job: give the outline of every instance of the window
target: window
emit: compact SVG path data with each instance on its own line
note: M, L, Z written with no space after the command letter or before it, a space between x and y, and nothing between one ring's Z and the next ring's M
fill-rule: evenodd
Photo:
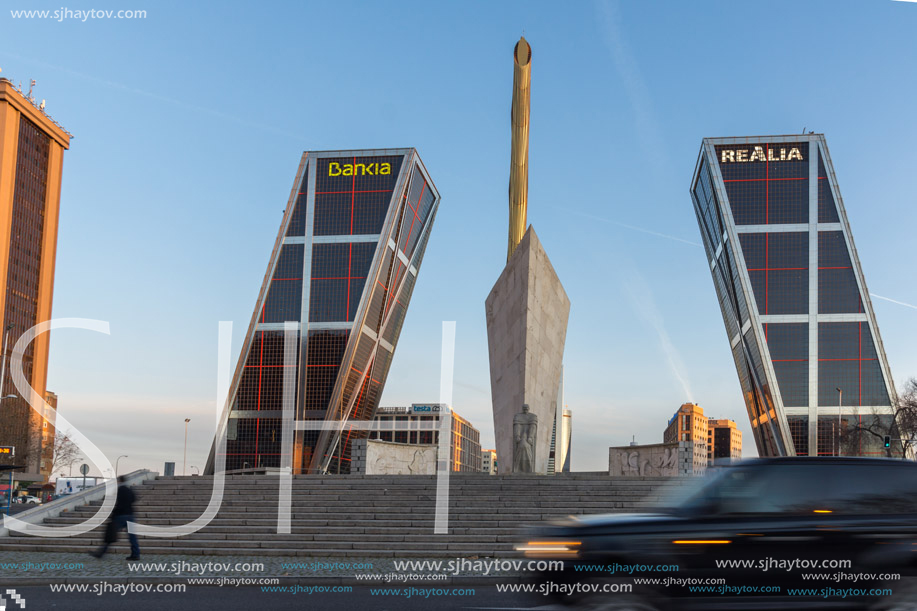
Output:
M737 225L809 223L808 186L808 142L735 146L731 145L721 145L716 147L717 154L731 209ZM798 149L801 159L778 161L750 160L756 150L767 157L777 159L788 157L790 149ZM733 162L723 162L726 151L733 151ZM746 154L741 163L736 148L744 150Z
M840 397L844 406L872 406L889 405L889 399L877 354L868 323L863 322L819 323L819 406L837 406ZM842 389L842 397L838 394L837 388Z
M892 466L878 465L845 465L842 471L837 473L837 485L832 487L825 501L826 508L836 513L859 514L888 514L917 513L917 466L910 464Z
M847 246L842 232L836 231L824 232L819 232L819 313L857 313L864 312L859 290Z
M723 514L764 513L787 513L808 514L817 509L824 508L824 500L834 484L831 474L824 466L812 464L789 464L782 466L769 466L731 469L710 488L708 498L715 503L717 512Z

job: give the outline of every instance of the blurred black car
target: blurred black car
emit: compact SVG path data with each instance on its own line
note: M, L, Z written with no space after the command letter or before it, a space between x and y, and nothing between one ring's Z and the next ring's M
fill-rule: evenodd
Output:
M912 583L917 559L917 463L901 460L860 458L795 457L744 461L722 469L692 494L674 506L660 508L654 513L575 516L537 528L523 548L531 558L564 560L563 569L536 573L536 592L562 605L611 610L692 609L917 609Z

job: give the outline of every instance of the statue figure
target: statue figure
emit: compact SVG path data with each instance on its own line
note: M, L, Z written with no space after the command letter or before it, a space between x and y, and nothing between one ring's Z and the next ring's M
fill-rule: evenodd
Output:
M514 448L513 455L513 473L533 473L535 469L535 448L538 416L530 413L528 404L523 404L521 413L515 415L513 421Z

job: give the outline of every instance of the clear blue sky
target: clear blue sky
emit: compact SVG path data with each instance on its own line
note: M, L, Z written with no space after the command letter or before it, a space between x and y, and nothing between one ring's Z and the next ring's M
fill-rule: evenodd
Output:
M349 2L271 3L98 0L68 9L147 10L146 19L14 20L8 9L60 9L62 3L10 0L0 14L0 68L13 82L33 78L49 112L76 136L64 164L54 315L108 320L111 337L67 329L52 336L49 387L60 394L60 409L112 458L127 453L123 468L162 468L163 460L181 460L184 417L192 417L188 464L202 466L212 437L218 320L233 320L235 364L302 150L415 146L444 197L382 401L396 406L438 398L441 321L458 321L454 408L480 428L485 447L493 443L483 301L505 262L512 49L523 29L533 48L529 221L534 225L572 301L566 348L566 401L574 414L574 469L607 469L607 446L659 441L668 418L684 400L697 401L710 416L736 419L753 445L738 383L687 190L702 137L819 132L827 136L870 291L907 304L917 304L913 247L917 215L917 123L914 119L917 4L887 0L798 2ZM873 298L896 384L917 374L917 309Z

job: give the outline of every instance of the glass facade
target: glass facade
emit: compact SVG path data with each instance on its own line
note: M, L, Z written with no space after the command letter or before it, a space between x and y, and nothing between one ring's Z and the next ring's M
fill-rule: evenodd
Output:
M893 386L824 137L818 133L799 136L705 139L692 183L691 196L760 456L845 454L868 455L876 451L874 442L859 434L866 413L880 419L870 424L892 426Z
M414 149L304 153L301 169L276 242L254 316L232 384L226 423L226 470L278 468L290 463L293 472L349 472L351 441L368 433L348 427L346 422L371 420L380 398L440 198ZM292 447L283 447L284 322L298 323L295 355L294 433ZM339 422L334 431L299 426L295 423ZM213 450L207 466L208 473L214 470Z
M9 340L8 347L18 340L20 334L34 326L38 321L39 282L47 191L51 138L29 120L21 118L20 122L12 212L4 313L4 329L11 325L15 332ZM23 356L23 370L28 381L32 384L32 373L35 342L27 346ZM2 396L18 393L9 375L2 390ZM15 401L15 409L20 410L27 416L31 409L21 401ZM13 418L20 422L26 422L28 417Z
M56 255L64 155L70 145L71 134L44 112L44 107L15 88L12 82L0 76L0 196L0 333L5 367L0 386L0 396L4 397L0 411L0 446L15 446L15 456L11 453L0 456L0 464L17 466L17 476L24 481L47 481L50 472L49 445L54 437L54 415L48 406L33 410L13 382L12 352L29 329L52 318ZM41 333L24 347L21 366L25 381L39 397L54 397L47 389L48 363L51 333Z
M24 332L38 323L40 271L43 251L51 140L37 125L22 116L19 121L8 251L8 262L3 305L3 325L0 329L0 341L6 329L10 329L6 342L7 375L0 385L0 397L18 393L9 371L12 348ZM23 399L4 400L0 420L0 440L2 444L16 447L20 453L19 460L3 458L4 462L21 465L25 454L33 464L35 457L28 456L36 445L35 436L41 434L31 408ZM22 363L23 372L29 384L34 386L35 342L31 342L24 351Z

